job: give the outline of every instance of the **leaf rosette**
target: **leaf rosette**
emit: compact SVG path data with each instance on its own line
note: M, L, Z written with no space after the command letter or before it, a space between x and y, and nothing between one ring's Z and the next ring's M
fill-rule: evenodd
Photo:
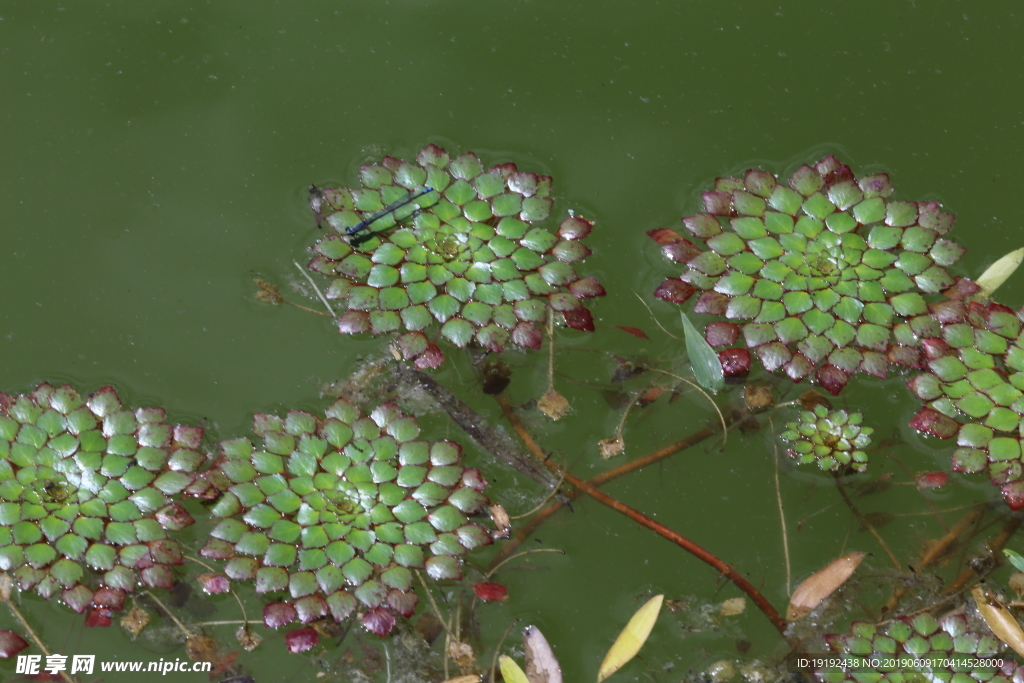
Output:
M848 466L857 471L865 471L868 459L864 449L870 445L873 428L862 426L863 417L861 413L842 410L829 411L825 406L817 405L813 410L802 412L797 421L786 424L781 437L792 444L786 453L802 464L816 462L823 471L838 471Z
M719 178L714 190L702 194L706 212L682 219L690 238L704 242L703 248L669 228L648 232L670 259L686 266L681 276L663 280L654 295L679 304L699 292L694 311L725 316L729 322L712 322L705 331L710 345L730 347L718 353L728 375L748 372L751 349L769 372L783 372L796 382L812 375L827 390L835 395L857 371L884 378L890 364L917 367L921 359L914 331L927 323L927 304L922 294L941 292L957 283L944 269L958 260L965 249L944 237L953 226L954 216L941 212L937 202L890 201L894 189L885 173L855 179L851 169L829 155L812 166L800 166L784 184L766 170L749 170L743 178ZM905 324L909 333L894 338L894 325Z
M167 535L194 523L191 515L171 498L195 484L197 470L207 459L198 451L203 429L166 423L166 412L160 408L125 409L113 387L105 387L84 399L70 386L55 387L44 383L27 395L12 396L0 393L0 570L9 572L24 590L33 589L44 598L56 597L79 613L91 606L119 611L126 595L140 585L169 589L175 580L171 566L183 564L181 547Z
M253 580L258 593L287 592L291 600L268 605L264 611L264 623L275 628L297 620L305 624L328 614L340 623L359 609L364 627L381 636L390 631L397 616L411 616L418 601L412 587L414 570L423 569L433 580L460 579L462 558L469 550L492 543L491 533L468 518L487 504L481 472L461 466L461 447L452 441L422 441L416 420L399 412L393 404L383 404L364 417L352 404L340 399L320 418L306 412L292 411L285 416L255 415L254 430L263 443L259 449L246 437L222 442L222 455L205 477L224 493L210 510L220 520L200 554L226 561L225 574L233 580Z
M453 158L441 148L431 144L418 153L415 164L387 156L380 163L360 168L361 188L312 190L314 211L335 233L317 241L309 268L333 279L325 295L348 308L337 319L341 333L397 334L397 349L422 369L443 363L443 354L426 333L438 324L440 337L460 348L473 343L498 353L510 342L522 348L539 349L543 338L541 329L550 309L558 313L569 328L593 332L593 319L583 300L605 295L596 278L579 276L573 266L592 252L582 243L594 224L570 214L553 233L538 224L550 217L552 178L520 171L511 162L488 168L471 152ZM380 216L352 235L348 231ZM389 213L382 212L402 201L407 202Z

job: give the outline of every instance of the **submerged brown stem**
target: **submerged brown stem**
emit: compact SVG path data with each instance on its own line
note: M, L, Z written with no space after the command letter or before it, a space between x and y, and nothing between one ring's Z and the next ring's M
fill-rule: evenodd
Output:
M841 477L839 474L835 474L834 479L837 488L841 497L851 511L864 527L876 540L897 569L902 569L902 566L888 545L868 519L863 515L849 497L842 484Z
M47 659L52 655L41 639L31 627L27 621L7 595L10 586L1 592L5 595L2 599L29 637L35 644ZM75 683L75 681L65 670L59 672L65 683ZM0 581L10 581L8 574L0 574Z
M667 527L651 519L639 511L606 494L591 484L569 473L565 473L566 480L573 486L599 502L615 510L673 542L716 569L738 587L754 602L781 634L785 635L785 623L775 608L751 583L728 564L696 543ZM509 403L499 396L497 398L505 414L530 451L549 468L558 468L556 463L544 459L544 452L514 414Z
M1023 520L1020 516L1013 515L1006 523L997 535L987 543L988 548L990 553L996 553L1003 548L1006 543L1019 528ZM965 586L976 573L975 569L969 566L943 591L946 593L952 593L958 591Z

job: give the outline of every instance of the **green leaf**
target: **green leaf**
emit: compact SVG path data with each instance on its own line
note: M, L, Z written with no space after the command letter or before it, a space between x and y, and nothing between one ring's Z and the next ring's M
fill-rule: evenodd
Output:
M1019 571L1024 572L1024 556L1022 556L1018 553L1009 549L1004 549L1003 552L1014 567Z
M710 391L717 392L724 388L724 373L716 353L689 320L685 313L680 313L684 330L686 346L692 369L698 384Z

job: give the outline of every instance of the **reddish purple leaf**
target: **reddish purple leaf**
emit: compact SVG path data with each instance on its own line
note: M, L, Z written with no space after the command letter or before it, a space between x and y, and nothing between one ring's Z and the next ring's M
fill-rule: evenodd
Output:
M605 296L606 292L598 280L591 276L579 279L568 286L571 294L579 298L591 298Z
M388 609L381 607L376 607L367 611L362 617L363 626L372 633L382 638L388 635L396 623L395 615Z
M937 319L942 324L948 324L962 322L966 317L967 311L962 302L951 300L934 303L929 306L930 311L933 317Z
M387 600L387 604L390 609L399 614L408 618L413 614L418 603L418 599L415 593L411 591L406 592L397 589L393 589L388 593Z
M963 277L956 277L954 286L941 293L949 299L958 300L964 299L980 291L980 287L972 281Z
M263 611L263 620L265 625L269 628L277 628L291 623L295 621L297 617L297 612L294 606L287 602L282 602L278 603L271 603L264 606Z
M582 331L593 332L595 327L592 315L589 310L585 308L577 310L567 310L562 313L566 324L570 328Z
M536 350L541 348L543 340L543 334L537 327L530 323L524 321L517 324L512 334L512 341L521 347Z
M709 345L714 346L728 346L733 344L737 341L739 333L739 326L733 323L719 321L715 321L708 324L705 329L705 338Z
M345 334L353 334L367 332L370 330L369 314L364 311L348 311L338 318L338 328L340 333Z
M731 192L715 191L707 191L703 193L703 200L707 213L719 216L735 216L736 214L732 204L732 196Z
M667 228L658 228L647 231L647 235L653 239L657 244L662 245L685 240L677 231Z
M28 647L28 643L16 633L10 630L0 630L0 658L10 658L14 656L22 650Z
M697 290L691 285L677 278L667 278L658 286L654 292L654 296L672 303L681 304L688 300Z
M890 363L906 367L917 369L921 369L921 354L919 349L913 347L903 346L890 346L887 352L887 356Z
M815 374L818 383L827 391L833 395L838 395L847 382L849 378L848 374L842 370L832 365L824 365L819 368Z
M208 594L218 594L230 591L230 580L225 576L221 574L211 573L202 573L197 578L204 592Z
M926 490L940 488L948 484L949 478L947 472L937 471L931 471L927 472L920 472L915 477L918 490Z
M694 312L715 315L725 315L730 298L726 295L718 292L708 291L701 294L694 306Z
M472 584L475 594L483 601L508 601L508 589L501 584L486 582Z
M909 426L917 430L942 439L948 439L954 437L960 429L960 424L951 418L931 408L923 408L909 421Z
M435 343L430 343L424 352L417 357L414 363L415 367L420 370L437 368L443 362L444 356L439 347Z
M746 349L726 349L718 353L719 360L722 366L724 375L728 377L742 375L744 375L749 372L751 364L750 352Z
M587 220L576 216L571 216L562 221L557 232L560 238L571 240L581 239L587 236L593 227L593 222Z
M84 623L86 627L109 627L112 623L112 611L107 608L98 607L91 610L87 616Z
M801 353L795 353L791 361L785 367L785 372L790 379L794 382L799 382L812 373L814 369L814 364L805 356Z
M93 605L97 607L104 607L114 611L121 611L126 596L126 592L120 588L100 587L92 597Z
M1020 481L1014 481L1003 486L1001 491L1004 498L1010 509L1015 511L1024 508L1024 482Z
M82 614L91 603L93 595L91 590L80 584L62 592L61 598L62 602L77 613Z
M304 627L292 631L285 635L285 640L287 648L290 653L295 654L307 651L311 649L317 645L319 641L319 634L311 627Z

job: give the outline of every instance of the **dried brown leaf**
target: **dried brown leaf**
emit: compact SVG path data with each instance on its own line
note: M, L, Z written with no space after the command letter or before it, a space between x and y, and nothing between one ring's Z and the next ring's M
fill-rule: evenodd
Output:
M467 675L449 679L441 683L480 683L481 679L480 675Z
M525 664L525 673L529 683L563 683L560 665L550 645L537 626L530 625L524 628L523 633Z
M616 456L624 452L624 439L620 434L616 436L600 440L598 444L601 456L606 459Z
M543 414L553 420L557 421L566 415L569 411L571 407L567 400L552 387L538 400L537 406Z
M511 529L511 521L509 515L502 505L498 504L493 504L488 507L489 514L496 529L492 533L493 538L498 538L505 539L509 538Z
M215 661L217 657L217 645L215 640L204 636L192 635L187 638L186 645L186 651L189 658L194 661L211 662Z
M766 385L753 385L749 384L744 386L743 396L745 405L749 412L756 413L766 410L774 405L775 401L771 387Z
M721 606L720 615L724 617L732 616L740 614L744 612L746 605L746 598L742 596L724 600Z
M472 668L475 662L475 658L473 650L470 644L460 641L452 640L448 649L448 655L461 669L466 670Z
M1008 645L1019 654L1024 656L1024 630L1008 610L979 584L975 584L971 591L979 612L987 625L997 638Z
M1015 592L1020 599L1024 594L1024 573L1018 571L1009 576L1008 583L1009 588Z
M11 597L13 585L13 579L5 572L0 572L0 601L9 601Z
M138 607L134 607L120 619L120 625L134 637L137 637L141 632L150 622L150 616L146 611Z
M261 643L263 638L258 634L249 629L246 625L242 625L237 629L235 636L237 641L245 650L250 651L254 650Z
M283 303L284 299L276 285L257 278L254 281L258 289L256 295L256 299L262 303L273 304Z
M797 400L800 405L806 410L813 410L815 406L822 405L831 411L832 405L828 398L814 389L810 389L800 396Z
M803 581L793 593L787 611L787 621L794 621L806 615L815 608L846 581L867 555L865 552L854 552L838 558Z

